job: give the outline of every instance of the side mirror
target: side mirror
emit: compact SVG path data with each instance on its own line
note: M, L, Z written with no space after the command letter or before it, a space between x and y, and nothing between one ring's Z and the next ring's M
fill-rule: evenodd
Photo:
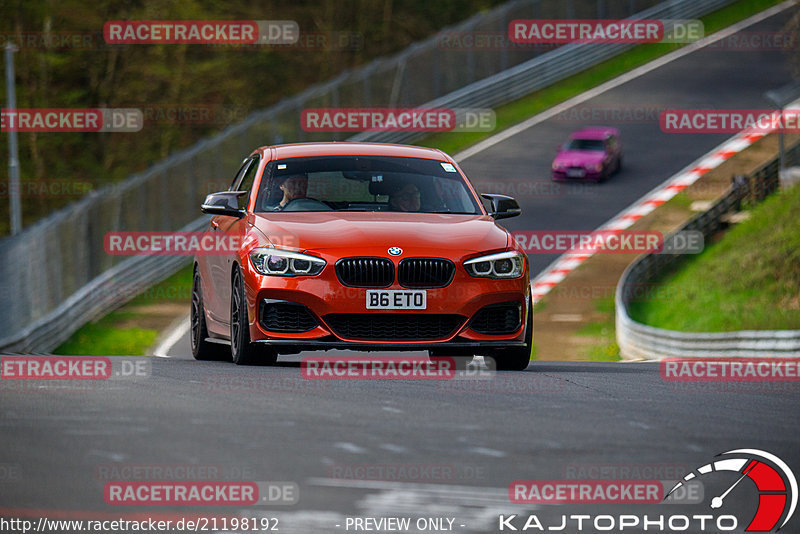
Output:
M496 220L513 217L520 215L522 211L517 201L512 197L504 195L483 193L481 196L489 200L492 205L492 211L488 214Z
M565 150L564 145L556 145L555 149L556 149L557 152L561 152Z
M241 218L245 216L245 211L239 208L238 201L238 197L247 193L247 191L224 191L222 192L212 193L208 195L201 206L201 211L206 214L231 216Z

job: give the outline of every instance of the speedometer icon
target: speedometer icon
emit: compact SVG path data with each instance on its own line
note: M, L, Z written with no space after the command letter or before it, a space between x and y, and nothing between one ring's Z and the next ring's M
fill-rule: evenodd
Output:
M780 530L791 518L796 508L798 499L798 485L793 473L781 459L771 453L754 449L736 449L718 455L718 457L735 456L731 458L723 458L702 466L682 478L668 493L667 498L686 482L714 472L734 472L740 474L736 481L721 494L712 498L710 505L713 510L723 507L726 497L746 478L754 483L758 491L759 502L756 514L746 529L746 532L768 532ZM775 529L782 517L784 521Z

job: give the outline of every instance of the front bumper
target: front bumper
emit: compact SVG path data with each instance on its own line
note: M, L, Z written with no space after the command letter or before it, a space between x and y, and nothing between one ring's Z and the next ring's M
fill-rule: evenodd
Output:
M255 342L267 346L280 354L294 354L304 351L351 350L370 352L384 352L388 351L397 352L419 351L429 349L441 350L448 353L455 353L462 350L466 353L489 354L495 350L525 346L524 341L483 341L479 342L457 341L430 343L392 343L362 342L358 343L337 341L313 340L263 339Z
M584 168L582 176L570 176L565 168L564 170L552 170L552 179L555 181L576 181L597 180L603 177L605 170L597 171L591 171Z
M280 352L288 353L303 350L345 349L374 351L393 350L421 350L440 347L473 351L480 348L499 348L523 345L528 308L530 285L527 270L518 279L496 280L470 277L458 261L453 281L444 288L427 289L427 306L425 310L366 310L368 288L347 287L339 283L331 261L317 277L280 277L259 275L250 265L244 266L251 336L252 342L267 343ZM303 331L287 331L279 320L264 321L265 303L283 302L307 311L301 323ZM500 333L486 326L486 310L498 305L515 306L519 309L518 322L507 309L506 321L498 321ZM446 326L438 330L430 328L430 323L441 322L447 318ZM386 290L408 290L395 283ZM426 334L415 338L416 329ZM399 335L384 334L388 332L403 332ZM481 318L480 325L472 322ZM394 326L395 319L402 325ZM359 322L354 328L350 322ZM378 325L371 329L370 322ZM343 321L348 327L342 328Z

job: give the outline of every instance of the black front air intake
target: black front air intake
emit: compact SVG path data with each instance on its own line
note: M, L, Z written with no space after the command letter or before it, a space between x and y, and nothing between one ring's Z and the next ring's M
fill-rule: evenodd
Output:
M307 307L301 304L292 302L263 299L259 306L259 324L266 330L274 332L293 333L307 332L318 326L317 320Z
M365 314L346 314L331 314L324 316L324 320L338 337L345 339L390 341L395 340L439 340L451 337L459 326L463 324L465 318L459 315L437 314L413 314L387 313Z
M517 331L521 327L522 321L522 305L518 302L506 302L508 303L495 304L483 307L475 314L469 325L470 329L482 334L509 334Z

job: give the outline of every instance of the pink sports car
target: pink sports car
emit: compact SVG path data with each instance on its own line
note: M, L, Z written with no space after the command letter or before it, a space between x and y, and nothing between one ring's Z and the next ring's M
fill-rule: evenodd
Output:
M552 164L552 179L557 181L566 180L589 180L597 182L604 180L612 174L618 172L622 165L622 148L619 138L619 132L616 128L608 127L587 127L571 134L568 142L561 146L557 147L558 152Z

